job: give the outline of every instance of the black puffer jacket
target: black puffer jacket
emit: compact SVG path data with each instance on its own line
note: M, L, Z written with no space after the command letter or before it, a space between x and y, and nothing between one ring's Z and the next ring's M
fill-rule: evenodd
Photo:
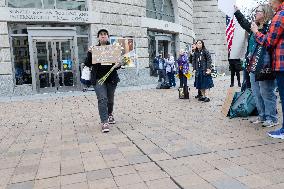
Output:
M193 70L198 70L199 64L200 63L202 71L204 72L204 75L206 73L207 69L211 69L212 63L212 61L211 56L209 51L205 49L200 50L202 51L197 50L194 52L192 60L193 68Z
M85 60L85 65L91 68L91 82L94 86L96 84L97 80L101 79L104 75L105 76L112 67L115 64L111 65L106 65L96 64L92 64L92 53L88 51L87 56ZM118 68L116 68L109 76L106 80L105 83L110 83L117 84L120 80L117 71ZM108 45L110 45L109 41L107 44ZM97 45L100 46L100 45L101 44Z

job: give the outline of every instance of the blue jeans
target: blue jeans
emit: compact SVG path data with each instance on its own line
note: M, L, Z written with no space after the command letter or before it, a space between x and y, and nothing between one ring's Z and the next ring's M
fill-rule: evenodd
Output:
M284 113L283 115L284 107L284 72L276 72L276 78L278 87L279 93L280 98L282 107L282 112L283 122L284 120ZM284 129L284 121L282 124L282 129Z
M165 82L166 80L166 70L158 70L158 82Z
M277 105L276 106L277 98L275 92L276 84L275 80L257 81L255 81L255 74L251 73L250 74L251 87L252 89L253 95L255 99L256 105L259 115L260 119L264 121L269 120L270 120L277 123L278 119L276 115L276 111Z
M100 118L102 123L107 123L109 115L111 115L113 111L114 101L114 96L117 84L111 83L105 83L101 85L97 83L94 87L96 94L98 102L98 107Z
M174 72L168 72L167 74L170 86L172 87L173 85L175 88L176 85Z

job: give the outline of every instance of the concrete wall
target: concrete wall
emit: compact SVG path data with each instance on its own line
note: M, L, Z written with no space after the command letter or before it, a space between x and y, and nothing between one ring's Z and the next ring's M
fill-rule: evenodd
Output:
M121 85L126 86L127 84L132 85L148 84L157 80L156 78L150 77L149 63L148 42L147 30L161 30L160 27L165 25L163 31L169 30L170 32L176 33L176 52L179 52L179 48L185 48L187 44L192 43L193 39L193 22L192 18L193 12L193 0L172 0L175 14L175 23L155 20L146 18L146 0L136 0L132 1L114 0L104 1L94 0L91 9L92 11L100 13L99 23L91 25L91 31L93 39L93 44L97 44L96 36L99 29L106 28L111 35L124 37L123 36L135 37L136 45L136 49L139 65L138 69L133 69L123 70L121 73ZM171 28L175 28L176 32L169 29ZM158 27L151 27L155 25Z
M99 29L104 28L109 29L110 35L114 35L120 37L124 37L128 36L131 37L135 37L137 54L138 54L139 60L141 67L148 67L148 47L147 32L147 28L141 28L141 17L146 17L146 0L134 0L130 1L119 0L101 1L93 0L93 6L92 10L96 12L100 12L100 23L92 25L92 36L96 39L97 32ZM97 40L93 40L94 44Z
M103 1L93 0L92 10L96 12L100 12L100 23L93 25L92 29L92 33L95 39L96 37L96 33L100 28L104 28L108 29L111 35L124 36L132 36L136 38L136 46L138 58L139 63L141 68L149 67L148 41L147 36L147 27L142 24L142 22L146 16L146 0L125 1L121 0L115 0ZM177 47L177 51L179 51L179 48L185 48L186 44L192 43L193 29L193 23L192 19L193 11L193 4L192 0L173 0L172 2L174 7L176 23L182 26L182 31L177 37L176 41ZM146 21L151 22L151 19ZM172 23L167 23L170 25Z
M0 22L0 70L0 96L5 96L9 95L13 93L13 75L11 59L10 46L9 38L8 35L8 31L7 22ZM5 5L5 0L0 0L0 7L4 7Z
M181 49L185 49L187 44L193 42L193 38L194 34L193 29L194 29L193 18L193 1L191 0L179 0L177 1L178 11L178 22L182 27L182 32L179 37L180 47Z
M224 71L228 68L228 64L227 60L228 58L228 54L226 38L226 30L225 15L218 10L217 0L194 0L194 15L193 19L194 25L195 38L198 39L204 40L205 44L207 48L210 52L215 53L215 62L218 67L223 71Z

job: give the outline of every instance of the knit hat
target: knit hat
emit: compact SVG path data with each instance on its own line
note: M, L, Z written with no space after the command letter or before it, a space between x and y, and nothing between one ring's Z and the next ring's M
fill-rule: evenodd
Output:
M100 33L104 32L108 34L106 35L109 35L108 31L105 29L100 29L97 34L97 37L99 37Z

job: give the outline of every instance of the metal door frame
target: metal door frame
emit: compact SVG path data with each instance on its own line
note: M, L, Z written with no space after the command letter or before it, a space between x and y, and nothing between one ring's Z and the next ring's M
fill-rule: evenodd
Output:
M41 89L37 87L37 78L36 74L37 74L35 66L34 52L33 43L34 40L45 41L67 40L71 38L73 39L74 57L72 57L72 59L74 63L74 88L70 87L71 90L75 90L79 88L80 80L79 72L78 53L77 41L76 28L74 27L28 27L27 30L28 30L28 34L29 48L31 67L33 92L35 93L39 93ZM52 91L45 91L48 92L54 92ZM55 92L61 92L56 90Z

